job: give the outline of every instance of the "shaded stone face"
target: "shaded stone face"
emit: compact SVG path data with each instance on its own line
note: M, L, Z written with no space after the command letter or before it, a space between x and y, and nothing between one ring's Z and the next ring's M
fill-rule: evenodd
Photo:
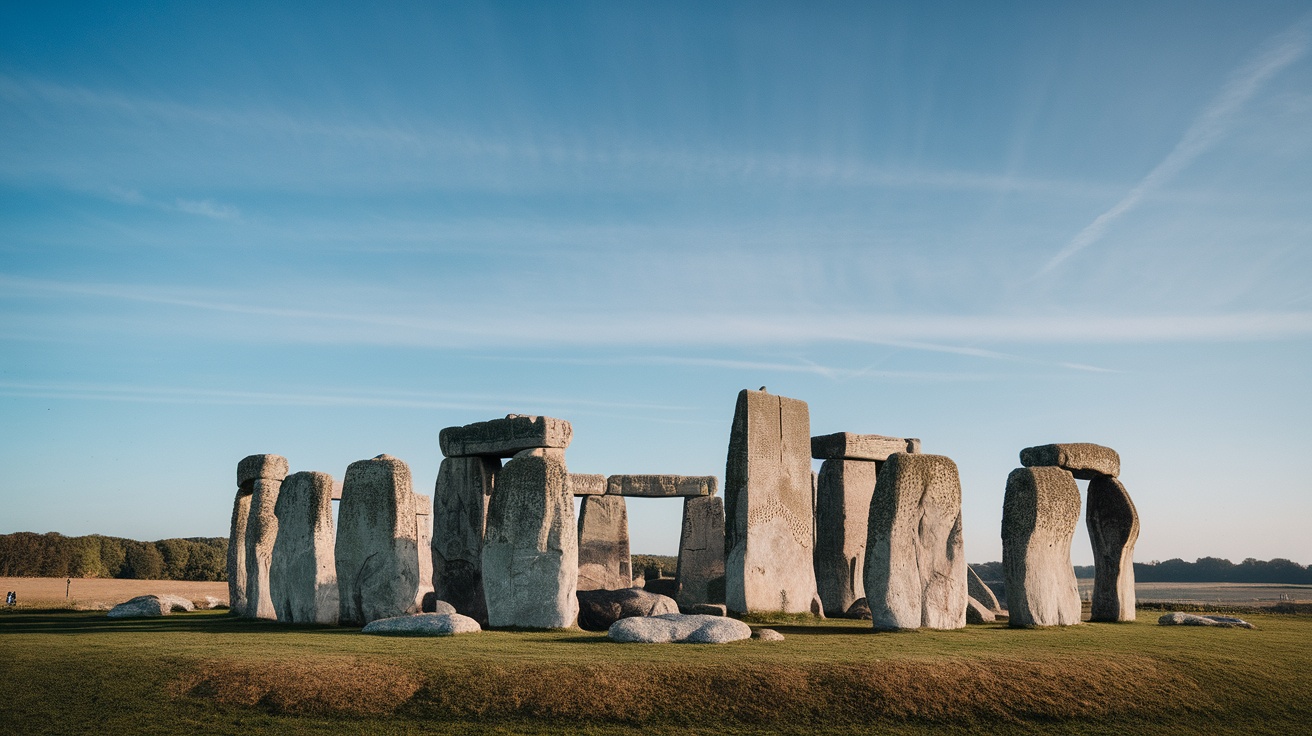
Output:
M600 474L578 474L570 473L567 477L567 482L571 496L604 495L607 491L607 477Z
M579 627L587 631L606 631L616 621L625 618L680 613L674 599L641 589L630 588L618 590L578 590L579 610L578 621Z
M813 557L817 586L826 616L841 617L856 600L864 597L864 561L871 500L875 487L879 466L875 461L831 459L823 463L818 477L816 511L816 540Z
M444 429L438 434L442 454L447 457L481 456L509 458L522 451L535 448L567 448L572 438L572 427L568 421L543 416L517 415L511 414L504 418Z
M679 606L686 608L702 604L722 604L725 596L724 538L725 518L723 498L711 496L685 498L676 577L677 581L676 599Z
M246 597L243 615L249 618L276 619L276 613L273 607L270 585L270 570L273 546L277 535L277 522L275 507L282 480L258 478L250 482L252 490L245 542L246 584Z
M298 472L286 477L281 487L274 507L278 525L270 570L270 588L272 603L278 620L285 623L305 623L336 624L339 616L339 601L335 562L335 531L332 514L333 478L324 472Z
M568 490L563 449L533 449L516 454L500 471L488 510L486 533L482 553L482 573L490 626L544 629L571 628L577 619L578 554L573 499Z
M451 604L459 613L477 620L482 625L487 626L487 609L484 597L481 561L487 510L501 462L497 458L464 457L443 459L440 467L433 500L431 556L433 589L438 598Z
M237 615L244 615L246 604L246 546L247 524L249 519L252 494L239 490L235 497L230 527L230 534L226 560L226 566L230 611Z
M825 460L850 460L885 461L892 453L919 453L919 440L868 434L842 433L817 436L811 438L811 456L816 459Z
M1124 486L1115 477L1099 476L1089 482L1086 521L1093 550L1095 569L1095 577L1091 613L1091 621L1134 621L1136 598L1134 584L1133 551L1140 529L1137 511Z
M1037 446L1023 449L1020 454L1021 464L1026 467L1038 467L1055 466L1071 472L1075 477L1084 480L1091 480L1099 475L1115 477L1119 476L1120 462L1118 453L1111 448L1091 443L1068 443Z
M251 493L254 488L249 484L258 479L265 479L277 481L283 480L288 473L289 468L286 458L272 454L258 454L245 457L238 463L237 472L237 485L246 493Z
M582 498L578 526L578 591L630 589L632 582L631 561L626 502L622 496L601 496L589 495Z
M812 555L814 528L808 406L805 402L762 392L745 390L739 393L730 439L725 482L726 536L726 605L737 613L759 612L807 613L817 598Z
M964 627L967 598L967 581L961 511L961 489L956 464L945 456L903 453L891 455L880 469L869 509L865 567L865 592L874 628L887 630L920 628L951 629Z
M363 625L371 621L420 611L419 546L410 470L402 460L386 455L352 463L346 471L340 505L335 558L339 592L339 622L345 625Z
M1044 466L1015 469L1008 478L1004 502L1002 526L1003 562L1010 625L1015 627L1032 626L1073 625L1080 623L1081 603L1070 557L1071 540L1079 517L1080 505L1079 490L1071 473L1059 467Z
M1001 606L993 591L971 567L967 566L968 595L986 607L995 614L1001 612Z
M607 495L643 497L674 497L713 496L717 493L718 479L714 476L644 475L612 475L607 478Z

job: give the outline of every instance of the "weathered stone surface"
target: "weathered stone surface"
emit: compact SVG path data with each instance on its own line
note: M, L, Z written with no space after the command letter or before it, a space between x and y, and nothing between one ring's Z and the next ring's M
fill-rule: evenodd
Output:
M573 627L577 618L578 604L576 594L578 567L577 543L573 501L566 484L567 471L562 449L533 449L519 453L504 466L497 477L497 487L489 505L486 534L482 554L482 566L490 626L549 629Z
M1136 617L1136 598L1134 581L1133 552L1140 528L1137 512L1127 491L1118 479L1107 476L1097 476L1088 485L1086 521L1094 556L1095 576L1090 619L1094 621L1134 621Z
M416 493L413 502L416 513L415 520L415 531L418 555L419 581L416 597L416 606L421 606L424 597L434 592L433 582L433 561L431 550L433 525L432 520L433 501L429 495Z
M1001 606L993 591L971 567L967 566L968 595L985 606L989 610L995 614L1001 612Z
M1059 467L1044 466L1015 469L1009 476L1005 493L1002 526L1003 562L1009 623L1013 627L1067 625L1080 624L1081 603L1070 557L1071 540L1079 517L1080 507L1079 490L1071 473Z
M863 597L855 601L847 610L842 617L857 620L872 620L872 614L867 599Z
M458 613L453 605L448 602L438 599L435 592L429 592L424 595L421 605L421 612L426 613Z
M610 495L642 497L682 497L713 496L717 493L718 479L714 476L695 476L626 474L608 476L606 493Z
M678 591L678 578L666 577L658 578L646 578L642 587L647 590L658 594L677 599Z
M237 482L239 489L248 494L253 492L252 482L259 479L264 479L280 481L288 474L289 467L286 458L272 454L258 454L245 457L238 463L237 472Z
M953 629L965 626L967 580L962 531L961 490L956 464L946 456L901 453L890 456L881 468L870 505L864 576L866 596L875 629L912 629L916 628Z
M1026 467L1039 467L1056 466L1071 472L1075 477L1084 480L1091 480L1098 475L1118 477L1120 468L1119 454L1111 448L1091 443L1066 443L1036 446L1023 449L1020 454L1021 464Z
M193 601L183 596L172 594L155 594L165 605L169 607L170 612L190 612L195 610L195 605Z
M144 595L132 598L128 601L116 605L109 610L106 615L111 618L127 618L164 616L170 613L173 607L156 595Z
M333 477L325 473L304 471L287 476L280 489L275 505L278 526L270 570L270 589L272 604L278 620L287 623L337 624L339 612L339 600L335 560L335 530L332 512Z
M816 539L813 558L817 587L826 616L842 616L857 599L864 597L864 563L871 499L874 492L879 464L873 461L831 459L824 462L819 473L816 511Z
M723 499L715 496L685 498L684 503L682 526L676 576L677 582L676 600L681 607L691 607L700 604L722 604L725 598L724 538L725 520Z
M345 625L363 625L375 620L419 612L421 603L419 569L419 552L410 469L403 461L388 455L380 455L372 459L353 462L346 471L338 521L335 561L339 592L339 622Z
M270 583L270 570L273 549L277 534L277 521L275 509L282 479L260 477L249 481L252 492L250 510L247 523L245 543L246 583L246 602L241 614L249 618L276 619L276 613L272 601Z
M806 613L817 596L812 554L814 523L811 486L809 412L806 402L756 391L744 390L738 395L727 457L725 488L726 535L726 603L730 611Z
M625 497L588 495L582 498L578 526L578 590L623 590L631 587L632 578L628 523Z
M230 612L244 616L246 605L246 572L245 543L251 504L252 494L239 490L235 497L230 527L229 543L226 555L226 568L230 607Z
M860 434L842 432L811 437L811 456L816 459L825 460L849 460L886 461L891 454L898 453L919 452L919 440L868 434Z
M784 635L774 629L766 628L760 628L753 632L752 638L765 642L773 642L784 641Z
M458 612L487 625L487 609L483 591L482 550L488 505L494 488L494 480L501 467L501 461L495 458L465 457L461 458L445 458L441 463L435 489L432 519L433 526L431 550L433 588L438 598L452 604Z
M702 603L689 606L685 609L681 608L680 612L697 615L727 616L727 607L723 604L714 604Z
M921 440L918 438L906 438L907 446L907 452L914 454L918 454L922 452L921 445Z
M611 626L607 635L611 640L622 643L726 643L750 638L752 632L749 626L741 621L725 617L679 614L675 613L649 617L638 617L622 619Z
M570 473L567 477L567 482L570 494L575 496L604 495L607 491L607 479L605 475L599 474L578 474Z
M638 616L651 616L680 612L675 601L669 597L652 593L643 589L629 589L617 590L580 590L577 594L579 605L578 624L580 628L590 631L607 631L616 620Z
M967 598L967 606L965 612L965 619L967 624L975 624L992 623L996 621L996 614L983 603L971 596Z
M1250 629L1255 628L1252 624L1239 618L1213 615L1206 616L1175 612L1165 614L1159 618L1158 623L1164 625L1208 626L1230 628L1243 628Z
M570 422L552 417L509 414L506 418L474 423L460 427L448 427L439 432L439 441L442 453L447 457L482 456L509 458L525 450L537 448L567 448L573 435Z
M226 609L230 607L228 602L213 596L205 596L201 602L197 604L197 608L204 610L222 609Z
M419 613L414 614L375 620L364 626L361 632L367 634L421 636L447 636L468 633L476 633L482 630L478 622L471 618L455 613Z

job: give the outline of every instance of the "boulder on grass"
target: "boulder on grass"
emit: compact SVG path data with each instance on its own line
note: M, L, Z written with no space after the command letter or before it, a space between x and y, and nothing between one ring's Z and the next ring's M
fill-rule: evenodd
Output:
M477 621L472 618L456 613L421 613L417 614L374 620L364 626L361 633L370 634L424 636L447 636L466 633L476 633L482 630Z
M578 626L588 631L606 631L617 621L625 618L651 616L680 612L674 599L642 589L631 588L618 590L581 590L577 592L579 604Z
M436 592L427 592L422 599L421 612L426 613L449 614L458 613L458 610L450 603L446 601L438 599Z
M202 601L197 607L203 610L222 609L230 608L228 602L214 596L205 596Z
M751 629L746 623L732 618L700 615L666 614L660 616L627 618L616 622L609 629L608 638L619 643L691 643L714 644L743 640L751 637Z
M1211 626L1213 627L1242 628L1250 629L1254 628L1252 624L1239 618L1213 615L1206 616L1177 612L1162 615L1158 621L1159 625Z
M170 594L158 594L155 596L170 607L171 612L189 612L194 611L196 607L191 600L182 596Z
M142 595L115 606L108 611L107 617L114 618L155 617L169 614L172 610L172 605L157 595Z
M967 624L977 624L992 623L996 621L996 614L985 605L973 597L967 597L966 620Z
M762 628L754 631L752 637L760 641L771 642L783 641L785 639L784 635L773 629L767 628Z
M844 615L845 618L859 620L872 620L872 613L869 607L867 599L863 597L853 602Z

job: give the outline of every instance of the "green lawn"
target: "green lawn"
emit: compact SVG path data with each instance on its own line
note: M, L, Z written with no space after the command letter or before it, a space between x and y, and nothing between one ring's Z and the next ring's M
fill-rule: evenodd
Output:
M1063 629L1015 630L989 625L953 632L873 633L863 621L774 626L788 637L783 643L743 642L720 646L611 644L598 634L493 632L442 639L367 637L351 629L290 627L204 612L141 620L108 620L102 612L0 611L0 733L547 733L881 733L1306 733L1312 726L1312 615L1250 615L1257 630L1157 627L1157 612L1142 612L1137 624L1089 624Z

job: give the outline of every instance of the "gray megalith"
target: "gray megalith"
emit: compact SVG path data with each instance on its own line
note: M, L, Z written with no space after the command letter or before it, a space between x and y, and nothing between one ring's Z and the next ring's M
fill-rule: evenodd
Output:
M244 544L246 596L241 615L251 618L276 619L271 597L269 572L272 559L272 550L277 536L277 519L274 511L281 484L287 473L287 460L278 455L253 455L243 459L238 466L239 488L250 488L251 497Z
M484 590L490 626L547 629L571 628L576 622L578 607L576 591L578 572L578 553L573 501L567 482L567 471L562 448L526 450L516 455L500 470L489 506L482 558Z
M412 491L410 470L406 463L390 455L381 455L352 463L346 471L339 511L335 557L339 591L339 622L344 625L363 626L371 621L420 611L421 585L415 503L417 496Z
M1002 611L999 601L993 591L973 569L968 564L967 569L968 595L996 614Z
M551 417L510 414L503 418L442 429L439 434L439 442L443 455L447 457L482 456L509 458L524 450L536 448L567 448L572 438L572 428L569 422Z
M820 613L812 556L814 525L808 406L805 402L758 391L743 390L738 395L727 457L725 484L726 536L726 603L730 611L741 613L755 612Z
M630 588L632 584L631 560L626 500L623 496L587 495L582 497L578 522L578 590L617 590Z
M1002 524L1003 564L1010 625L1014 627L1066 625L1080 624L1081 602L1070 556L1071 542L1079 517L1081 494L1070 471L1054 466L1016 468L1008 477L1005 495Z
M647 475L628 474L624 475L612 475L607 478L607 495L644 497L680 497L713 496L717 493L718 479L714 476Z
M285 623L336 624L339 616L339 602L335 563L335 531L332 510L333 478L327 473L304 471L287 476L280 489L274 508L278 523L270 570L270 592L277 619Z
M1090 620L1095 621L1134 621L1136 617L1136 600L1133 561L1133 550L1139 534L1140 526L1136 509L1126 489L1118 479L1107 476L1097 476L1088 485L1086 521L1093 550L1095 567L1095 577Z
M868 460L827 459L822 464L817 483L816 520L816 538L813 556L817 587L826 616L841 617L856 600L864 597L864 562L871 500L875 486L880 463Z
M811 454L814 459L827 460L862 460L882 462L895 453L920 453L919 440L868 434L860 434L842 432L811 437Z
M956 464L946 456L904 453L891 455L882 465L870 504L864 574L865 592L874 628L885 630L918 628L949 629L964 628L967 599L967 580L963 538L960 483Z
M436 597L451 604L460 614L473 618L482 625L487 626L487 609L483 591L482 552L487 510L501 462L498 458L459 457L444 459L441 464L434 493L431 548L432 582Z
M226 556L226 566L230 612L239 615L244 615L246 604L246 581L245 542L250 511L252 494L239 489L235 497L230 526L229 543Z
M1077 479L1090 480L1099 475L1118 477L1120 468L1119 454L1111 448L1091 443L1066 443L1037 446L1023 449L1020 454L1021 464L1026 467L1056 466L1071 472Z
M570 473L567 478L567 484L572 496L602 495L607 492L607 479L605 475L597 474L580 474Z
M702 604L723 604L725 597L724 539L725 519L723 499L715 496L685 498L676 577L677 592L675 597L679 606L686 608Z
M432 498L428 495L416 493L413 504L416 513L415 520L415 529L419 575L419 581L416 593L416 604L422 612L423 599L434 592L433 583L433 563L431 551L432 535L432 515L433 505Z

